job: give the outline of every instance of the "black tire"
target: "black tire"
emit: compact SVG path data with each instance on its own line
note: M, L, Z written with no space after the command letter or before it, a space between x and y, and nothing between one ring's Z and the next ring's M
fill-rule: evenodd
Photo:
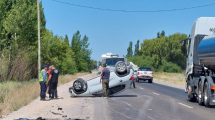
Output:
M151 79L147 81L149 82L147 83L152 83L153 81L153 79Z
M79 92L77 91L82 91L84 87L84 83L85 83L83 79L79 78L78 79L74 81L73 86L75 90L75 91Z
M210 100L209 89L210 91L209 86L207 80L204 85L204 101L205 107L210 107Z
M204 94L203 96L201 92L202 90L201 86L202 82L201 80L198 85L197 93L198 95L198 102L200 106L201 104L201 106L205 103L203 102Z
M188 85L186 80L185 85L185 93L188 93Z
M196 102L196 98L193 93L190 92L190 90L191 86L189 84L188 86L188 101L192 102Z
M126 66L125 62L120 61L118 62L117 62L115 66L116 70L118 73L122 73L126 71L127 70L127 66Z

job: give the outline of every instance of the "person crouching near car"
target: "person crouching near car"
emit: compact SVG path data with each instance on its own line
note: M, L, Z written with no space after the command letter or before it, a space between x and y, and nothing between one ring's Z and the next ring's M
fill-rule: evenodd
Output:
M47 86L50 81L51 98L51 99L59 97L57 95L57 88L59 73L60 72L56 69L55 68L52 64L50 67L51 70L50 75L48 79L48 83L46 83Z
M106 67L106 64L103 64L103 69L101 75L100 84L102 80L102 82L103 92L106 99L108 97L109 93L109 87L110 73L110 69L109 71Z
M48 76L47 72L48 68L48 65L44 65L43 68L40 73L40 81L39 79L41 89L40 96L41 100L45 100L47 87L46 85L47 79L48 81Z

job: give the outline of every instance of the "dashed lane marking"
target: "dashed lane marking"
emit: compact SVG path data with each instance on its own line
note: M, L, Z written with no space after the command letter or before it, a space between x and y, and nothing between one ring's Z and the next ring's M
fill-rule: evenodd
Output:
M145 89L141 87L140 87L140 89Z
M193 107L186 105L182 103L177 103L179 104L186 107L190 108L194 108Z
M152 93L156 95L160 95L160 94L153 92Z

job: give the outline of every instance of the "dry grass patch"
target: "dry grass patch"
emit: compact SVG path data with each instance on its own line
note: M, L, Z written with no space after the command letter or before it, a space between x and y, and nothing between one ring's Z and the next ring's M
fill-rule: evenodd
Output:
M155 72L153 76L155 80L168 82L180 85L184 85L185 83L185 75L182 73L171 73L159 72Z
M40 91L40 86L38 80L32 80L28 82L8 82L0 83L0 118L2 115L6 115L21 108L22 107L27 105L35 99L39 97ZM64 84L74 80L81 76L88 74L90 73L78 73L74 75L64 75L59 77L59 83L58 85Z

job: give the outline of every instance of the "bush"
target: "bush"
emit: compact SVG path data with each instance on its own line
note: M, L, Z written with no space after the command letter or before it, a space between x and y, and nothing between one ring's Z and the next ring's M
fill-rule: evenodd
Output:
M167 62L162 65L160 67L159 71L168 72L178 73L182 72L182 69L176 64L169 62Z

